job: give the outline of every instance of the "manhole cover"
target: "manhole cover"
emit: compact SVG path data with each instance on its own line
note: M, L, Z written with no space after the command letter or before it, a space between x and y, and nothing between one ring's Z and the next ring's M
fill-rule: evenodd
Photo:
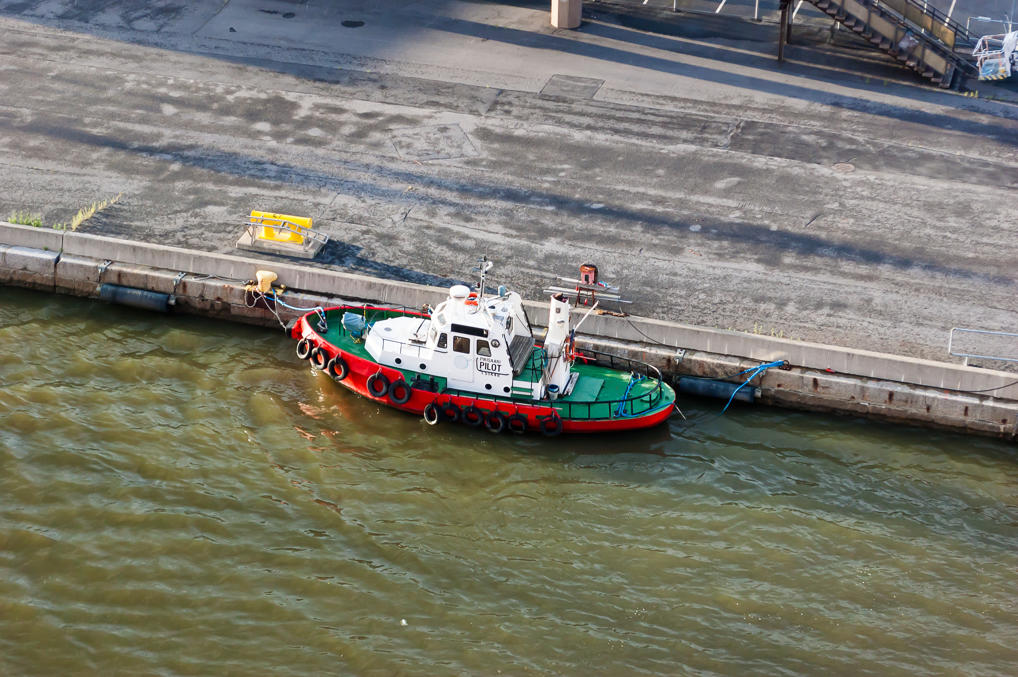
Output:
M344 20L340 22L342 26L352 28L359 27L363 26L365 22L360 20Z
M834 163L833 168L834 170L839 172L846 173L853 172L855 168L853 164L845 162Z
M464 157L476 157L478 154L471 141L457 124L451 124L392 130L392 141L399 155L404 159L424 161L428 160L449 159Z

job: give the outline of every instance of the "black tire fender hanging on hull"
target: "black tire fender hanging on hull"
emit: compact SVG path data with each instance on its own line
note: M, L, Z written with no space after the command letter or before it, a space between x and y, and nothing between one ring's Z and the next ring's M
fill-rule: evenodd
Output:
M433 426L441 422L442 418L442 413L437 405L433 401L424 407L423 417L426 423Z
M391 402L398 405L406 404L412 398L413 390L404 379L400 378L388 386L388 396Z
M326 371L331 377L337 381L342 381L349 375L349 367L345 360L339 355L338 355L330 361L326 367Z
M390 385L388 380L383 373L379 371L371 375L366 382L366 387L370 395L376 398L383 398L389 393Z

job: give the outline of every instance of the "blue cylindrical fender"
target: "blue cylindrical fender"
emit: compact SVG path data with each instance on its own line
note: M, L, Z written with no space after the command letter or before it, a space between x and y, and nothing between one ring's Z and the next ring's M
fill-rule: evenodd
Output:
M741 384L737 383L732 383L706 378L682 376L678 382L678 388L681 393L698 396L724 399L728 400ZM753 403L758 395L758 388L748 385L739 389L734 398L737 401Z
M168 312L171 302L171 295L142 289L105 283L100 285L99 294L100 298L108 302L115 303L137 308L161 312Z

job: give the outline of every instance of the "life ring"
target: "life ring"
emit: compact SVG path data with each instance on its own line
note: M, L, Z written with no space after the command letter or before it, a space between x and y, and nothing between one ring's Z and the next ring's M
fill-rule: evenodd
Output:
M442 412L445 418L451 422L457 422L460 417L460 408L451 400L443 405L442 406Z
M329 362L326 368L326 372L337 381L341 381L345 379L349 373L349 367L343 358L338 355Z
M298 341L296 349L296 353L299 359L307 359L310 355L312 348L310 341L306 338L303 338Z
M478 306L478 292L470 292L467 299L466 298L465 304L471 306Z
M485 417L484 422L487 430L495 434L501 433L505 429L507 422L505 415L498 411L491 411Z
M423 417L426 423L433 426L438 424L442 420L442 415L437 405L433 401L424 407Z
M399 378L390 385L388 389L389 400L398 405L406 404L410 400L413 393L412 389L403 378Z
M310 354L310 359L313 366L318 369L323 371L327 368L329 361L329 355L322 347L315 347Z
M561 418L556 414L552 414L542 418L539 427L541 432L546 436L553 437L561 433L563 426Z
M510 416L506 420L506 425L511 432L518 434L522 434L526 432L527 428L527 417L519 412Z
M389 390L389 382L383 373L379 371L369 377L366 382L366 386L368 391L373 397L382 398L388 394Z
M483 423L485 417L483 412L479 408L474 405L470 405L462 410L462 422L469 427L476 427Z

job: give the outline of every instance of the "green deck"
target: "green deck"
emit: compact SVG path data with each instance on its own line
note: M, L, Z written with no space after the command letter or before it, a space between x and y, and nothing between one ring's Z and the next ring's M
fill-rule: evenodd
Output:
M572 370L580 375L570 396L558 398L553 405L564 417L583 420L625 417L658 410L675 402L675 392L666 384L662 384L659 398L654 401L650 398L639 400L641 396L653 395L657 388L657 381L651 377L639 380L630 387L630 383L634 378L633 373L577 360ZM346 352L373 361L362 340L356 340L342 327L341 318L345 310L327 311L328 330L322 336L330 343ZM542 348L534 348L527 365L514 380L535 382L540 375L543 356ZM446 379L423 372L399 368L408 383L418 377L435 380L440 391L466 395L478 395L467 391L446 391ZM402 313L389 311L375 311L368 309L365 314L369 324L379 320L403 315ZM484 394L485 399L547 405L547 401L515 399ZM625 407L620 406L622 399L626 399Z

